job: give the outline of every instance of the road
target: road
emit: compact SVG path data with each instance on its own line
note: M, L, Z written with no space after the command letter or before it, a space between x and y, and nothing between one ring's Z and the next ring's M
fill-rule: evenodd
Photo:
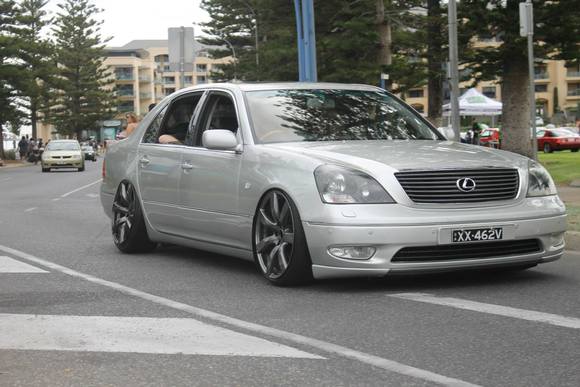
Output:
M445 385L516 386L580 386L580 253L568 252L561 260L522 272L509 274L481 273L322 281L300 288L276 288L263 281L250 262L190 249L168 246L144 255L122 255L112 244L109 222L98 201L100 162L87 164L87 171L42 173L39 166L0 170L0 386L146 386L236 385L261 386L417 386Z

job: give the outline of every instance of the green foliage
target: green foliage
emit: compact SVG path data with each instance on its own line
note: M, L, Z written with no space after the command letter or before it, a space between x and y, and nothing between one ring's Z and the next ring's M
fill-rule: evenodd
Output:
M20 50L22 43L17 34L18 30L17 10L15 2L10 0L0 1L0 133L7 123L16 122L21 119L23 114L19 107L19 98L23 84L23 80L25 72L19 60ZM3 141L0 141L0 158L4 157Z
M400 44L393 46L395 59L392 66L381 66L378 61L379 41L376 8L376 0L327 0L314 2L318 73L320 81L378 84L381 71L387 71L396 82L406 88L416 87L425 83L426 73L418 55L424 47L415 29L411 28L419 16L409 13L410 9L422 1L385 1L385 16ZM212 73L213 80L224 81L234 78L234 70L237 79L248 81L294 81L298 79L296 21L293 1L283 0L205 0L200 4L209 14L212 20L203 25L203 31L211 37L202 39L203 43L216 46L210 53L217 58L231 56L233 52L226 41L230 42L236 51L237 63L220 66L220 71ZM259 66L256 65L255 44L255 20L258 24L259 50ZM404 66L409 57L418 58L410 67Z
M37 138L37 122L41 111L47 109L46 102L48 98L48 84L50 84L53 76L56 72L56 67L52 58L54 48L51 42L41 34L42 29L51 23L44 8L49 0L22 0L18 6L18 17L19 25L18 36L25 44L21 45L20 55L23 66L26 70L23 88L23 106L28 112L28 121L32 126L32 137Z
M87 0L65 0L63 4L59 4L60 10L57 14L53 29L56 47L54 59L58 66L55 77L51 80L51 107L48 113L48 119L55 127L58 132L65 135L78 134L83 130L97 129L99 121L111 117L111 112L114 102L112 86L113 79L104 64L104 41L100 34L100 26L102 22L95 19L100 10Z

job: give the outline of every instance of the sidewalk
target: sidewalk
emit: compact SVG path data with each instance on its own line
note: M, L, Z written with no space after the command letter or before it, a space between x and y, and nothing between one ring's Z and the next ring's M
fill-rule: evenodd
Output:
M0 166L0 169L12 168L19 167L32 166L35 164L24 161L18 160L2 160L3 166Z

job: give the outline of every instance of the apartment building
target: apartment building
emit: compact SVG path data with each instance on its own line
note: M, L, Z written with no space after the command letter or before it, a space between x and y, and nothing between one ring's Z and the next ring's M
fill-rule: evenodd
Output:
M566 121L573 122L576 117L580 117L580 64L566 66L565 62L552 60L540 63L535 65L535 90L537 115L551 120L557 114L562 116L561 112L565 113ZM428 114L428 91L426 87L409 90L405 96L406 102L413 106L418 111L426 115ZM498 81L486 81L479 84L476 89L488 97L501 101L501 88ZM469 82L460 83L460 95L467 90ZM527 99L524 95L521 103L526 103ZM449 99L449 95L445 95L444 99Z
M108 48L104 64L110 68L115 80L115 86L119 102L117 109L119 113L134 112L141 117L147 113L149 105L156 103L166 96L181 88L189 86L211 82L209 75L214 66L232 61L231 57L216 59L209 58L208 51L209 47L194 40L194 56L193 71L186 72L181 85L180 73L172 70L169 63L168 46L168 40L134 40L121 47Z

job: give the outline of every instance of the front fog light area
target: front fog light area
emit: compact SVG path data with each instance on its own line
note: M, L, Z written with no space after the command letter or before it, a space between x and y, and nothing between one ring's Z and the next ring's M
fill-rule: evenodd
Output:
M555 233L551 235L551 243L552 247L558 247L563 245L565 241L565 233Z
M376 248L371 246L333 246L328 248L329 254L333 256L338 258L347 259L366 260L371 258L376 252Z

